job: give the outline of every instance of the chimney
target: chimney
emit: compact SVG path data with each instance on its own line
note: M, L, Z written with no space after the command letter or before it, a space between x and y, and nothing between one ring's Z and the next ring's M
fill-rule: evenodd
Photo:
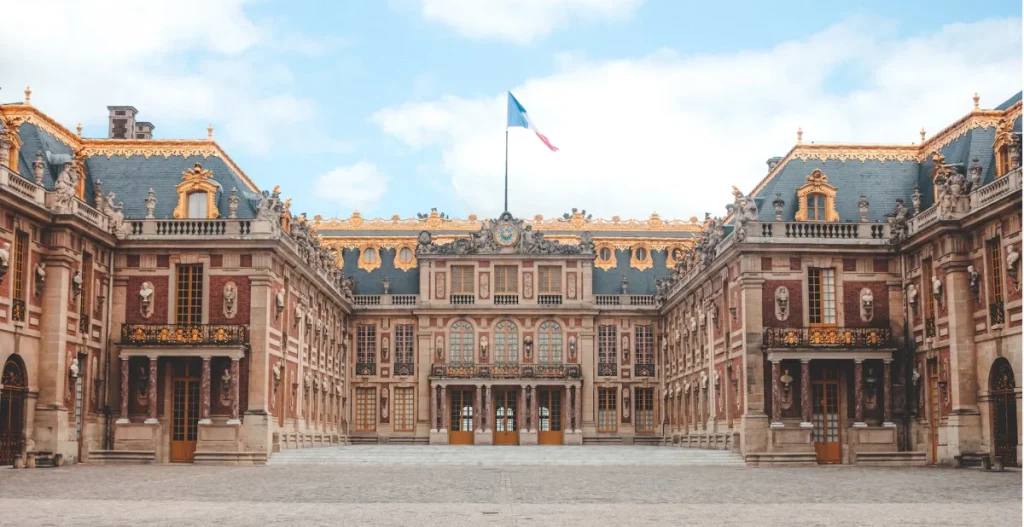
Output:
M135 130L134 139L152 139L152 132L155 127L152 123L148 122L135 122Z
M773 170L781 161L784 158L777 156L771 158L767 160L767 166L768 164L769 171Z
M137 109L131 106L108 106L109 116L108 138L113 139L130 139L136 128L135 117L138 112Z

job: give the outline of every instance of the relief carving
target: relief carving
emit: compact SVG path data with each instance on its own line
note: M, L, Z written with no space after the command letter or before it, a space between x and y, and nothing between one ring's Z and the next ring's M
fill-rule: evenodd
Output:
M779 286L775 291L775 316L778 321L786 321L789 316L789 292L787 287L783 286Z
M223 313L226 318L233 319L237 312L237 300L238 292L237 285L232 281L230 281L225 284L223 291Z
M793 406L792 387L793 377L791 376L788 368L786 368L780 378L782 385L782 394L781 400L782 408L789 410Z
M153 313L153 303L155 299L155 289L152 283L146 280L141 286L139 291L140 305L140 313L143 318L149 318Z
M488 298L490 294L489 283L489 273L480 273L480 296L484 298Z
M874 300L872 291L868 288L863 288L860 292L860 317L863 322L871 322L874 314Z

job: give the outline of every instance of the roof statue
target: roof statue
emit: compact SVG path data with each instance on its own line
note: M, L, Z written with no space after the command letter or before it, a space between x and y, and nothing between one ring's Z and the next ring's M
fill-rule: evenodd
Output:
M429 231L421 231L418 240L417 254L428 255L511 254L555 255L594 255L594 244L590 232L585 232L581 235L579 244L573 245L560 243L546 239L542 232L535 231L531 225L525 225L522 219L514 218L509 212L504 212L495 220L485 220L479 230L467 238L457 239L450 243L440 244L434 242Z

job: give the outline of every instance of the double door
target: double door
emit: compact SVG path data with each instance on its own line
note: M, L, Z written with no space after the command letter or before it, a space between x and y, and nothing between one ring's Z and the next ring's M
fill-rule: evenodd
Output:
M517 445L519 441L519 422L518 401L519 391L515 389L496 389L494 391L494 406L495 410L494 421L494 431L493 444L498 445Z
M474 441L474 411L473 390L468 388L452 388L449 395L450 399L450 419L449 444L456 445L472 445Z
M818 463L823 464L841 464L841 445L839 391L839 380L827 380L812 382L812 432L815 451Z
M539 388L538 409L538 443L542 445L563 445L563 410L562 397L564 388Z
M183 364L176 365L175 374L172 386L172 423L170 447L170 462L191 462L195 454L197 443L197 432L200 404L200 378L196 374L198 369L189 361L183 361Z

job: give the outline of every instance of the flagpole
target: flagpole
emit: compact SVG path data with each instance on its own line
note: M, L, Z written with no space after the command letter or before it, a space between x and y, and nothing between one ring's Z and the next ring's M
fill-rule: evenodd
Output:
M504 189L504 211L508 213L508 126L506 126L505 149L505 166Z

